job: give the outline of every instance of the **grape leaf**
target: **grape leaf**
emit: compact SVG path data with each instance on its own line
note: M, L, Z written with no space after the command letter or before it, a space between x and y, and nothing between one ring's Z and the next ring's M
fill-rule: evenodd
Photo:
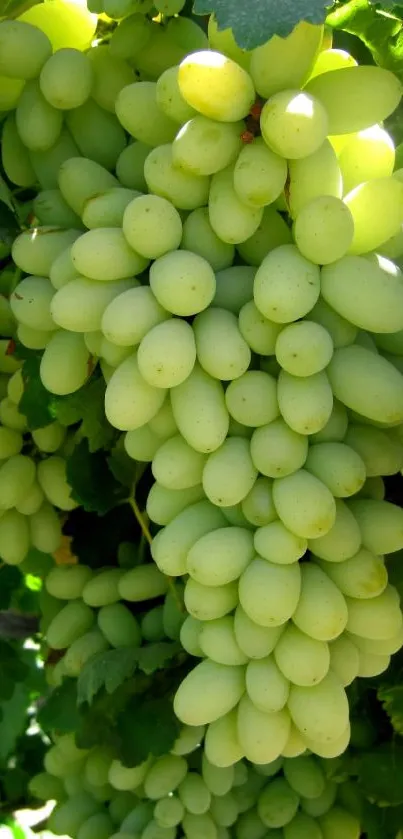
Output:
M24 681L25 677L28 675L29 669L25 663L21 660L18 649L10 643L0 639L0 671L1 675L0 684L0 700L7 700L11 698L16 682Z
M131 677L137 666L137 648L124 647L95 654L84 666L79 676L77 684L77 701L78 705L85 703L91 705L95 697L103 687L108 694L112 694L124 681Z
M264 43L275 34L284 37L290 34L297 24L303 20L316 24L321 24L325 21L327 7L331 4L325 0L268 0L251 0L247 3L243 0L194 0L194 12L199 15L215 14L219 29L231 27L237 43L244 49L251 49Z
M370 800L381 806L403 804L403 745L396 742L390 742L359 755L356 763L360 788Z
M24 683L17 683L10 699L0 703L1 716L0 727L0 760L4 760L15 748L16 740L23 731L26 724L27 716L27 707L30 701L28 691Z
M88 440L89 452L94 453L100 449L110 447L116 436L116 431L105 418L104 401L106 385L102 377L95 373L86 384L75 393L58 400L54 409L54 417L58 419L61 424L68 426L81 421L80 436Z
M50 731L54 730L60 733L67 733L76 730L80 719L79 712L77 706L77 684L76 679L69 678L63 680L62 684L54 689L38 713L38 721L40 726L46 731Z
M119 758L127 767L133 767L144 761L151 754L156 757L168 753L171 749L179 733L181 725L174 712L171 699L164 697L153 699L135 696L131 699L124 710L117 719L117 731L120 736Z
M157 642L159 643L147 644L137 650L138 666L145 674L149 675L164 667L168 661L175 657L179 653L183 650L182 646L178 643L174 642Z
M0 570L0 610L8 609L11 603L13 593L18 589L21 583L22 579L19 569L15 566L4 565Z
M70 515L64 527L64 533L72 537L72 550L74 555L78 556L81 562L88 565L92 568L98 568L111 564L111 557L116 557L120 543L125 541L132 542L138 542L139 526L129 505L120 505L101 517L93 513L84 512L79 506Z
M385 710L395 731L403 736L403 684L396 684L398 685L387 687L381 687L378 691L378 697L382 703Z
M24 383L24 391L19 404L19 410L26 416L29 429L34 430L45 426L54 421L53 408L55 397L47 391L42 382L40 376L40 366L41 356L35 353L30 353L25 359L21 370Z
M394 15L387 15L367 0L352 0L336 8L328 17L327 22L332 27L355 35L360 38L370 52L376 64L392 71L402 78L403 74L403 23ZM390 3L376 4L387 7Z
M110 510L126 498L127 490L116 480L109 467L106 454L102 451L91 453L87 439L82 441L75 448L66 462L66 477L72 488L72 497L88 512L97 512L100 516Z
M138 463L129 456L124 448L123 437L113 448L108 459L108 465L116 480L124 486L131 490L135 486L137 478L147 465Z

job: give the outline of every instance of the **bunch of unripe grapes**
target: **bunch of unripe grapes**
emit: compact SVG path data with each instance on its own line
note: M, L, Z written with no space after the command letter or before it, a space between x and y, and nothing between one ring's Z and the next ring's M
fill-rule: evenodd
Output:
M210 25L210 43L194 22L174 19L166 27L183 27L182 55L140 47L143 29L152 23L135 15L120 22L107 46L94 47L86 54L60 50L49 57L39 30L0 22L0 46L8 44L1 70L28 79L2 134L3 164L11 181L42 186L33 207L41 226L22 232L13 245L13 261L26 274L9 299L21 343L43 351L40 375L45 388L56 395L77 391L99 361L106 382L105 411L110 424L125 434L124 443L131 457L150 463L155 480L147 504L149 519L162 527L153 540L151 554L162 575L183 578L187 617L180 634L186 651L203 658L178 689L174 706L179 719L189 726L207 725L206 754L211 763L226 768L245 757L258 765L311 752L326 758L342 753L351 735L346 687L357 677L380 674L403 642L399 595L389 583L385 555L403 548L403 512L385 499L384 476L399 474L403 465L403 284L399 267L391 260L402 255L403 184L392 141L382 124L400 102L401 84L389 70L360 66L346 52L322 48L323 28L301 23L287 39L276 38L248 53L238 49L231 36ZM25 39L32 51L10 50Z

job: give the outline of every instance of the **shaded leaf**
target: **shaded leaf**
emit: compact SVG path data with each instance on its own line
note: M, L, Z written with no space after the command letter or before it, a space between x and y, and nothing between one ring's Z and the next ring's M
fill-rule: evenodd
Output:
M389 805L395 805L403 803L403 745L391 742L359 755L356 764L360 786L365 795L372 801L382 806Z
M0 570L0 610L8 609L11 603L13 594L20 586L22 579L20 571L16 566L4 565Z
M124 712L120 714L117 723L117 730L120 737L119 758L128 767L135 766L147 759L148 755L160 756L170 751L179 733L181 725L173 710L172 702L169 698L148 699L141 697L133 697L128 704Z
M19 409L27 418L28 427L33 430L49 425L54 419L52 407L56 398L50 394L43 385L40 376L40 365L41 357L37 354L31 354L25 360L22 367L22 375L24 383L24 391L19 404Z
M54 409L54 418L58 419L61 424L68 426L81 421L80 436L87 439L89 451L93 453L102 448L110 447L116 436L116 431L110 424L105 416L104 401L106 386L102 376L95 373L83 387L75 393L57 400Z
M91 453L87 440L82 440L75 448L66 462L66 477L72 488L72 497L88 512L96 512L102 516L126 498L127 490L119 484L109 468L106 453L99 451Z
M183 650L181 644L174 642L159 642L145 645L137 650L137 657L139 669L146 674L149 675L160 669L165 667L166 663L172 659Z
M137 666L137 649L128 647L110 650L94 655L84 666L79 676L77 686L78 690L77 701L79 705L87 702L90 706L99 691L104 687L108 694L112 694L124 681L131 677Z
M62 684L54 689L46 701L45 705L41 708L38 714L38 721L40 725L44 730L49 731L55 730L61 733L67 733L76 730L80 720L79 713L77 706L77 683L75 679L69 678L63 680Z
M7 758L9 754L15 750L16 740L22 733L26 724L27 718L27 707L29 704L29 695L26 687L24 683L17 683L9 700L0 703L1 714L0 731L0 760Z

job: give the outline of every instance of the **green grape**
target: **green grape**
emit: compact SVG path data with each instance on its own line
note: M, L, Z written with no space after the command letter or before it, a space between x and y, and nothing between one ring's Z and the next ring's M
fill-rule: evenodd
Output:
M8 509L0 517L0 557L6 565L19 565L25 558L28 552L30 545L30 536L28 519L22 514L15 509Z
M244 125L243 122L221 123L201 115L196 115L181 127L172 144L172 158L174 166L199 176L208 176L220 171L230 164L234 163L242 147L241 136Z
M9 114L3 124L1 151L2 164L5 172L10 181L19 186L24 187L31 186L36 182L35 174L30 161L29 154L20 137L17 128L14 114ZM0 84L0 107L1 105L1 82Z
M32 513L29 520L31 543L36 549L46 553L51 554L57 550L60 546L62 538L61 524L58 515L52 506L45 501L41 506ZM23 505L19 504L19 510L24 513L25 510L30 508Z
M114 647L126 647L131 646L136 647L140 645L141 639L141 632L137 621L134 615L130 612L128 608L121 603L114 603L104 606L99 610L97 618L99 628L110 645Z
M163 609L163 626L166 637L174 641L179 641L181 627L185 619L183 604L183 588L175 587L166 593Z
M179 798L171 794L158 800L155 806L154 813L154 819L159 826L168 828L177 826L181 822L185 812L183 804Z
M234 419L244 425L254 427L262 426L273 421L278 415L277 388L276 381L266 373L259 371L248 371L231 382L226 391L225 398L228 410Z
M14 429L0 426L0 459L2 460L19 454L23 445L23 438L20 432Z
M191 448L180 435L175 435L160 445L153 460L152 469L155 479L164 487L174 490L182 490L196 486L201 483L203 471L207 457Z
M391 72L380 67L372 66L357 66L337 70L317 76L308 82L305 89L310 94L316 97L326 109L329 121L328 134L335 135L356 132L381 122L395 110L401 98L400 82Z
M43 96L37 80L27 82L20 96L16 110L16 124L19 136L25 146L31 151L45 151L53 146L59 136L62 125L62 115L60 111L52 107Z
M326 138L328 131L328 119L326 110L318 98L316 98L305 91L292 90L284 90L273 95L263 107L260 120L260 124L263 138L271 150L282 157L293 159L304 158L318 150Z
M236 823L239 811L236 796L230 792L222 796L212 796L210 808L210 812L213 817L216 824L222 827L230 827Z
M251 54L251 52L240 48L235 40L232 29L228 28L224 29L218 28L217 22L215 16L211 14L208 23L208 36L210 48L223 54L232 59L246 70L248 70Z
M262 138L256 138L252 144L244 146L237 159L234 170L234 187L239 199L249 206L258 207L270 204L278 198L283 191L287 175L287 164L285 160L270 150Z
M105 412L110 423L121 430L129 430L138 428L148 422L162 406L166 393L163 388L154 388L143 379L138 368L136 353L130 355L117 367L108 383L105 396Z
M221 308L210 308L197 316L193 324L198 360L205 371L215 378L223 380L235 379L242 375L248 368L251 357L250 349L239 331L236 317L233 313Z
M192 753L199 747L205 732L204 726L195 727L186 725L181 727L180 733L175 741L171 751L172 754L185 755Z
M131 347L141 342L153 327L167 319L169 316L156 299L149 287L134 287L120 294L106 307L102 319L102 330L106 338L120 346L126 346Z
M82 669L86 663L92 656L106 651L109 647L108 643L100 631L95 629L85 633L78 638L70 645L64 656L64 670L67 676L78 678Z
M110 802L108 809L112 819L115 825L120 825L128 814L132 811L136 800L134 795L128 791L122 791L114 794ZM114 834L115 838L116 834Z
M211 765L221 768L231 767L239 761L243 756L243 752L238 739L237 728L237 712L236 709L229 712L210 724L207 730L204 743L205 755Z
M208 532L192 545L187 556L186 565L188 572L193 579L206 586L221 586L238 579L254 556L253 541L252 535L249 531L239 527L225 527Z
M345 435L345 442L359 454L365 464L365 469L367 477L373 477L391 475L396 474L402 467L403 454L401 446L389 435L380 429L369 426L357 424L350 424Z
M279 333L275 346L275 351L277 360L283 369L291 375L304 377L313 375L321 371L328 365L333 353L333 343L329 332L319 324L308 320L304 320L287 326Z
M285 527L281 521L273 521L265 526L257 528L255 532L254 541L256 552L262 557L273 563L284 564L290 564L297 561L304 555L307 549L307 543L306 539L298 537Z
M54 453L61 447L66 435L66 429L56 421L48 425L38 429L32 432L32 437L35 443L40 450L47 453Z
M61 132L53 145L45 151L38 151L30 150L29 155L30 161L33 169L42 189L53 189L58 187L59 168L70 158L77 158L79 152L72 138L66 129L62 128Z
M90 817L95 815L99 809L99 805L88 792L77 792L60 805L53 811L49 820L49 829L60 835L68 834L77 836L81 827Z
M48 190L38 193L33 202L33 211L42 226L53 225L66 228L70 227L79 228L81 225L81 220L67 204L59 190Z
M301 756L296 759L284 761L283 770L285 777L288 782L298 795L309 800L313 800L323 795L326 787L326 783L325 776L321 768L320 763L311 756Z
M330 382L335 396L349 408L366 417L377 422L394 424L403 420L403 392L401 388L401 374L385 359L362 347L356 345L336 350L327 370Z
M301 797L300 805L302 810L309 815L317 818L323 815L331 809L335 801L338 785L331 781L327 781L323 793L319 796L312 799Z
M49 275L50 280L54 288L57 290L61 288L69 282L77 277L77 273L74 267L71 257L71 246L69 246L59 254L52 263L50 268Z
M307 435L300 434L290 428L281 417L255 430L252 436L250 446L252 461L261 474L273 478L280 478L292 474L302 467L306 459L308 451L308 444Z
M249 266L238 265L229 267L216 273L216 290L212 304L214 308L217 307L225 309L237 315L245 304L252 300L253 294L253 283L256 272L255 269Z
M104 110L93 99L89 99L83 104L67 113L66 118L67 126L82 155L91 159L108 169L113 169L120 154L126 146L126 136L115 115Z
M232 766L224 767L220 767L210 762L210 761L205 753L202 754L202 773L203 779L212 794L220 797L227 794L231 789L233 785L234 774L234 770Z
M132 768L128 768L117 759L113 759L109 769L108 778L109 782L116 790L127 791L136 789L144 780L151 764L151 758L147 758L147 760Z
M57 566L52 569L46 577L45 581L46 591L54 597L64 600L76 599L81 597L82 592L85 585L92 576L92 572L90 568L84 565L69 565L65 566Z
M296 609L293 615L293 621L299 630L314 639L321 641L330 641L339 636L347 625L348 613L345 599L336 585L317 565L312 562L301 567L301 595Z
M120 91L116 100L116 114L123 128L131 134L134 138L151 147L156 147L174 140L177 129L177 125L158 107L156 95L156 83L146 81L129 84Z
M124 573L118 584L119 598L132 602L140 602L157 597L167 592L168 588L168 581L155 565L151 565L139 566Z
M218 839L218 830L213 819L209 813L197 814L187 813L184 818L182 824L183 831L187 839Z
M160 570L172 576L176 576L186 573L186 558L190 549L201 537L210 532L226 525L226 520L220 511L207 501L201 501L186 508L163 529L157 535L153 540L152 555Z
M248 760L258 763L268 763L278 758L287 742L290 728L290 717L285 709L275 712L268 712L258 709L246 695L240 701L238 709L238 735L241 746Z
M34 461L30 457L16 453L0 466L0 510L10 509L20 503L29 492L34 481L36 469Z
M350 211L354 224L354 234L348 253L361 254L376 249L381 245L399 232L401 227L401 210L403 195L403 184L393 177L375 179L359 185L345 196L344 202Z
M324 483L335 497L344 497L353 495L359 491L365 483L366 475L366 470L364 462L354 449L344 443L338 442L323 442L310 447L305 465L305 469Z
M218 380L210 377L197 363L187 380L177 387L171 393L171 401L173 412L179 431L188 443L197 451L204 453L213 452L221 446L227 434L229 423L229 416L226 408L223 389L221 384Z
M123 232L130 246L144 257L155 259L179 247L182 236L182 223L178 211L166 199L153 195L143 195L130 202L125 210L123 218Z
M347 839L359 839L361 829L357 817L339 806L335 806L319 817L319 824L323 839L337 839L341 835Z
M209 812L211 800L211 794L202 777L197 772L189 772L178 787L178 795L183 808L184 813L201 814Z
M323 26L314 26L306 22L300 22L287 38L275 36L261 46L251 51L250 70L257 92L264 98L268 98L274 94L287 88L297 88L302 87L310 73L320 49L323 33Z
M221 507L228 507L239 503L250 491L257 477L257 471L251 458L248 440L238 437L229 437L218 450L210 454L203 471L202 484L207 497L215 505Z
M277 828L286 826L295 817L299 803L299 797L295 790L288 783L285 777L276 778L267 785L260 794L257 805L259 815L266 827L273 828Z
M72 499L71 495L72 489L68 482L66 472L66 462L62 457L56 456L52 456L40 462L37 467L37 478L40 485L50 503L62 510L69 511L78 506L76 501Z
M337 586L344 595L358 599L365 599L377 596L386 588L388 582L387 571L383 559L362 548L357 554L342 563L330 564L323 562L319 562L323 570Z
M206 117L224 122L234 122L246 116L255 99L255 93L252 81L248 73L232 60L217 52L204 50L187 56L182 62L179 68L178 79L180 91L186 102Z
M271 250L282 245L291 243L292 239L291 232L286 222L280 214L272 207L264 207L261 221L253 234L243 242L237 244L237 249L242 258L250 265L259 266L263 260Z
M91 332L100 329L103 314L106 308L112 300L132 286L132 280L117 280L103 283L81 276L73 279L55 293L50 305L50 311L54 324L66 330L74 332Z
M284 245L277 248L266 256L256 274L254 286L254 299L257 307L265 317L278 323L288 323L304 316L312 309L318 299L320 287L318 266L311 263L302 256L294 245Z
M34 481L29 491L18 505L16 505L16 509L24 515L31 516L38 513L44 501L44 494L38 483ZM49 525L50 534L46 535L42 532L42 526L40 525L36 535L41 542L46 539L46 544L50 543L55 545L54 550L58 547L61 537L61 528L59 520L52 508L52 515L47 511L44 516L46 523L46 529ZM34 538L32 532L32 520L31 523L31 538ZM39 522L42 522L42 514L39 518Z
M30 23L45 33L51 41L54 51L69 47L84 50L89 49L94 37L97 24L97 17L90 14L86 7L82 7L70 2L65 2L57 0L50 8L36 8L32 7L23 13L21 19Z
M49 646L54 649L65 649L90 629L93 623L94 617L92 609L80 600L74 600L63 607L52 620L47 631L47 642ZM0 533L1 531L1 524L4 519L0 519Z
M175 21L170 20L167 24L164 20L159 22L154 21L150 32L150 37L144 47L137 50L134 59L131 59L140 75L141 78L152 79L155 83L164 71L173 66L177 66L180 62L185 54L189 51L189 47L186 48L176 41L175 35L170 24L182 19L175 18Z
M275 350L276 342L278 336L282 330L282 326L265 318L256 306L253 299L243 305L239 312L239 329L242 335L252 350L257 353L264 355L273 355Z
M71 253L73 263L78 273L95 280L106 281L128 278L140 273L147 267L147 260L131 249L127 243L122 231L116 228L96 228L81 235L74 243Z
M330 671L318 685L307 687L292 685L288 702L288 708L295 725L309 742L317 743L325 748L328 744L330 745L343 735L348 725L349 709L347 697L344 689L337 677Z
M282 626L293 614L299 601L301 582L301 576L299 564L281 565L271 563L257 557L248 566L241 576L239 583L239 599L242 607L251 620L263 627L271 627Z
M208 262L197 254L182 250L176 250L155 260L150 269L150 283L151 289L161 306L176 315L185 316L193 315L208 307L214 295L216 286L214 273ZM181 294L178 298L177 289L178 280L181 286Z
M379 265L368 263L368 259L358 256L346 256L332 266L328 266L322 270L322 294L327 303L343 317L363 329L367 329L373 332L396 332L402 328L400 314L401 298L403 294L400 277L387 274Z
M90 61L93 80L91 92L91 96L99 106L105 110L115 114L115 102L122 88L130 84L134 81L134 76L132 68L120 57L115 55L112 50L110 40L109 45L102 44L92 48L87 54Z
M180 634L180 642L184 649L191 655L203 658L203 653L199 644L199 637L202 625L202 623L194 618L190 615L188 615L181 627Z
M127 454L135 460L146 462L151 462L159 448L164 441L156 434L151 430L148 424L127 432L124 438L124 446Z
M125 209L130 202L139 195L138 191L119 187L111 189L104 193L89 199L86 203L83 212L83 224L89 229L100 227L122 227L122 223Z
M312 262L322 265L326 265L342 258L348 251L356 234L356 224L347 204L333 196L322 195L311 200L302 207L296 217L294 228L295 241L301 253Z
M105 381L108 383L115 369L118 367L130 356L132 348L124 348L116 345L112 342L105 338L102 338L99 350L99 354L102 360L106 364L109 369L109 375L105 376Z
M392 175L395 161L395 150L392 138L385 130L378 125L374 125L355 134L349 139L339 155L339 163L342 170L344 194L348 192L363 182L377 178L388 177Z
M20 413L17 406L8 398L3 398L0 403L0 420L3 426L22 432L26 430L27 424L26 416Z
M207 260L210 264L214 271L222 272L223 270L231 265L234 257L234 246L221 241L212 228L209 219L208 209L205 207L200 207L189 214L183 224L183 231L181 247L187 251L191 251Z
M257 709L269 713L280 711L286 704L289 692L289 681L283 674L271 656L257 660L250 661L246 669L246 687L249 698Z
M215 233L225 242L231 244L238 244L246 241L254 234L262 221L263 207L249 206L239 199L234 187L234 166L230 165L213 175L209 196L209 213L210 223Z
M319 324L325 328L329 333L332 339L335 348L338 348L351 345L355 341L357 334L357 327L342 317L325 302L321 297L309 313L309 320ZM325 285L325 277L330 268L323 269L322 277L323 285Z
M111 832L113 829L113 823L109 815L102 812L94 814L81 824L77 834L77 839L91 839L95 834L98 839L109 839Z
M91 606L98 608L112 603L116 603L120 598L118 588L118 584L124 573L122 569L114 568L109 569L104 569L89 579L85 585L81 595L84 602Z
M321 50L318 55L310 75L310 79L322 73L357 65L357 61L346 51L342 49L332 49L330 41L330 48L324 48L324 43L323 41Z
M17 320L24 325L39 331L52 331L57 328L52 318L50 311L50 305L54 292L54 290L48 279L42 276L30 276L21 281L14 290L10 298L10 303L12 311Z
M167 828L159 826L157 822L153 819L151 819L146 826L143 831L141 835L143 839L175 839L176 831L176 827Z
M242 510L248 522L258 527L270 524L277 518L272 496L272 481L265 477L258 477L254 485L251 490L242 502Z
M172 66L165 70L158 78L156 91L157 103L160 109L172 120L181 124L185 123L196 115L195 111L184 99L180 91L178 80L178 66Z
M206 204L208 199L210 180L205 176L200 176L175 168L173 164L171 144L165 144L153 149L148 156L144 164L144 175L149 191L167 199L178 209L193 210Z
M309 636L290 623L281 636L274 650L274 657L277 665L284 677L292 683L304 686L311 686L320 682L326 675L329 670L330 662L329 646L326 642Z
M193 579L188 579L185 588L184 595L185 605L188 612L197 619L203 621L211 621L223 617L231 611L237 605L238 599L236 583L229 583L225 585L212 587L203 585L197 582Z
M53 800L62 801L65 797L64 786L62 780L46 772L42 772L35 775L30 779L28 788L33 797L44 801Z
M142 340L138 349L138 362L140 373L149 384L160 388L171 388L179 385L188 378L194 366L196 358L196 349L194 336L191 326L184 321L176 318L172 318L152 328Z
M282 370L278 378L277 395L280 412L288 426L297 433L303 435L313 434L321 430L327 423L332 413L333 401L332 390L326 373L322 371L311 376L303 377L296 377Z
M376 555L388 554L400 550L403 531L403 517L400 508L388 502L364 499L350 501L349 507L358 522L362 535L363 546Z
M152 25L149 19L140 13L134 13L123 19L112 33L109 43L109 53L115 58L123 60L129 60L134 58L139 51L147 46L151 36Z
M323 833L317 821L309 815L299 812L294 817L284 828L284 839L323 839Z
M152 817L153 811L153 804L150 802L143 802L139 804L137 803L131 812L129 813L120 826L120 832L116 835L121 839L123 833L124 839L131 835L132 836L135 830L135 836L138 831L142 831L148 823Z
M308 203L325 195L341 199L343 192L343 181L339 162L335 152L329 140L325 139L321 146L314 152L303 158L289 161L289 182L288 203L291 216L295 218Z
M34 26L18 20L6 20L2 19L0 27L0 73L4 73L6 76L18 79L35 79L39 74L42 67L52 53L52 47L46 35Z
M85 383L91 371L89 364L90 358L82 335L62 330L55 333L48 342L41 360L40 371L41 381L50 392L59 395L64 395L75 392Z
M65 230L50 226L30 229L22 232L14 241L12 251L13 258L18 267L28 274L37 275L43 278L49 276L50 267L55 258L67 247L73 244L80 234L77 230Z
M166 755L157 759L150 768L145 776L144 787L146 795L150 800L157 800L164 797L175 790L182 782L187 772L187 762L183 757L175 755Z
M309 549L319 557L329 562L341 562L355 555L361 546L361 533L356 519L350 510L348 506L339 499L335 499L336 511L336 516L334 524L326 534L320 537L315 537L308 542Z
M70 109L79 107L87 100L90 95L93 81L92 70L88 57L78 50L70 49L62 49L49 58L43 66L40 75L40 86L43 96L54 108L63 109Z
M267 830L260 818L257 812L256 806L256 791L254 788L253 791L248 789L244 795L245 803L242 809L242 814L237 823L236 832L237 839L247 839L248 836L251 839L263 839L267 834ZM276 835L274 839L279 839Z
M15 109L18 104L20 97L25 85L25 81L18 78L14 78L0 74L0 111L6 111Z
M116 175L123 187L143 192L148 188L144 177L144 164L146 159L151 151L151 147L139 142L132 142L122 150L116 162Z
M58 178L59 187L66 201L81 218L88 200L108 190L120 186L115 177L102 166L94 161L70 153L68 157L59 163L60 167Z
M198 641L204 655L211 660L221 664L230 665L235 665L246 664L248 660L246 655L242 652L237 643L235 638L233 624L233 618L228 616L209 620L203 623L198 637Z
M174 700L174 709L176 714L181 721L189 725L201 725L213 722L227 713L236 706L244 691L244 668L240 666L226 666L207 660L197 665L183 680L176 693Z

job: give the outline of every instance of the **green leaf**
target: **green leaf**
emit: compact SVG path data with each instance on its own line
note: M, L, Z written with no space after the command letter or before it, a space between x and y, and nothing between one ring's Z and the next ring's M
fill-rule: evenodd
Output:
M22 375L24 383L24 391L19 404L19 409L27 418L28 427L33 430L49 425L54 419L52 407L54 403L55 399L46 389L43 385L40 376L40 363L41 359L40 355L34 354L30 354L25 360L22 367Z
M79 724L80 718L79 712L77 706L77 683L75 679L69 678L63 680L63 683L52 691L45 704L40 710L38 714L38 721L40 726L47 731L57 731L60 733L67 733L76 730Z
M144 697L132 697L125 710L119 716L117 722L117 729L120 739L119 758L125 765L130 767L135 766L144 761L151 754L157 757L167 753L170 751L179 733L181 725L174 712L171 699L165 698L149 699Z
M128 647L110 650L94 655L84 666L77 681L77 699L78 705L85 703L91 704L99 691L104 687L108 694L112 694L121 684L131 677L137 666L137 649Z
M25 663L21 660L18 649L11 644L3 640L0 640L0 671L1 675L0 684L0 699L6 700L10 699L13 693L16 682L22 682L28 674L29 669Z
M64 425L68 426L81 421L80 436L88 440L89 452L94 453L100 449L110 447L116 436L116 431L110 424L105 416L104 403L106 385L102 377L95 374L90 379L80 390L73 394L58 400L55 407L55 417Z
M181 644L174 642L161 642L144 645L137 650L138 668L148 676L156 671L165 667L166 663L172 659L183 650Z
M12 214L14 214L14 206L11 192L4 179L0 174L0 201L8 207Z
M376 6L366 0L352 0L338 7L328 16L327 21L333 28L343 30L359 37L369 50L377 64L396 73L401 79L403 76L403 25L401 20L393 14L385 14L378 6L382 5L390 8L391 4L377 2Z
M381 687L378 691L378 697L382 703L394 729L397 733L403 735L403 686L402 684L389 687Z
M119 484L109 468L106 453L99 451L91 453L87 440L82 440L80 444L76 446L66 463L66 477L72 488L72 497L88 512L95 512L102 515L110 510L126 498L127 490Z
M0 711L1 715L0 728L0 760L7 758L11 752L15 750L16 740L23 731L27 721L27 707L29 703L29 695L26 686L22 683L17 683L10 699L0 703Z
M11 603L13 594L19 587L22 581L22 577L18 568L14 566L4 565L0 570L0 609L3 610L8 609Z
M194 12L199 15L215 14L219 29L232 28L236 41L242 48L251 49L264 43L275 34L284 37L290 34L297 24L302 20L315 24L320 24L324 22L327 8L330 4L325 0L268 0L250 0L246 4L245 0L194 0Z
M138 463L129 456L124 448L123 437L112 450L108 459L108 464L111 471L118 482L132 491L141 472L141 468L148 465Z
M356 763L359 783L362 790L369 799L381 806L403 804L403 745L395 742L391 742L359 755Z

